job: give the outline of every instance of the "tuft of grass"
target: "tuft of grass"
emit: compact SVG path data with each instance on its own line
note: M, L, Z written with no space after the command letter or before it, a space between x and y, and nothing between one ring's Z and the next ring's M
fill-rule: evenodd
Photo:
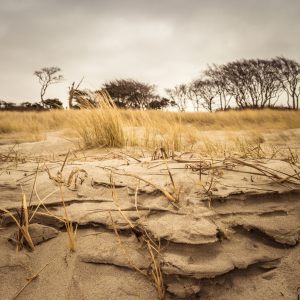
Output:
M86 149L102 147L122 147L125 143L122 121L121 120L119 111L106 91L99 91L94 100L96 107L90 105L87 100L80 111L73 110L69 112L69 121L74 132L76 132L77 136L80 140L72 140L78 143L80 148Z
M174 196L175 200L179 203L179 193L176 188L171 172L167 163L165 154L163 152L163 158L165 162L169 175L169 176L171 180L174 191Z
M21 215L21 219L19 223L16 218L12 215L12 213L5 209L0 207L0 210L9 214L13 219L17 225L19 229L18 240L17 239L16 249L17 253L20 250L23 243L23 237L24 237L32 251L36 250L35 249L28 230L29 221L28 220L28 212L26 198L25 194L23 191L22 202L22 209L24 212L24 219L23 224L21 223L23 218L22 213ZM22 236L20 234L21 232Z
M60 191L63 205L65 213L66 220L65 222L65 226L68 234L69 240L69 247L70 251L75 252L75 241L77 230L77 224L76 226L75 233L74 231L72 221L68 217L66 208L62 191L61 184L62 183L59 183Z

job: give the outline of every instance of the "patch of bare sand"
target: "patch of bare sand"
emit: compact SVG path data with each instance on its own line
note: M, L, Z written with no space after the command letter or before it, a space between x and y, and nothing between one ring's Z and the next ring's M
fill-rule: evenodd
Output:
M24 248L16 254L4 237L0 239L0 299L11 299L28 281L23 277L30 277L52 260L20 294L16 299L89 299L159 299L155 284L133 269L119 246L108 211L109 209L118 228L123 247L134 265L146 272L151 259L145 243L138 240L129 225L117 210L111 197L109 174L113 177L120 207L127 219L135 226L141 229L141 222L154 241L160 239L163 253L161 266L166 290L165 299L296 299L300 278L299 246L300 232L299 228L300 218L299 183L294 170L299 171L299 167L280 160L233 160L229 158L214 161L214 175L211 169L210 159L206 160L208 167L202 164L202 187L199 186L199 164L188 155L183 155L179 161L167 160L177 189L181 186L180 205L176 209L159 188L163 188L175 198L175 193L163 159L153 161L150 156L133 158L115 149L108 153L90 152L84 156L70 154L63 170L63 181L67 182L72 171L78 171L76 185L73 177L70 187L62 187L69 218L78 225L75 253L69 252L68 237L63 222L48 215L40 208L31 223L49 226L57 230L35 226L37 244L33 253ZM46 167L54 178L60 170L65 156L58 153L68 151L69 144L50 139L44 147L50 151L44 153L36 183L37 193L51 213L60 218L65 217L58 187L49 177ZM21 207L22 189L30 200L37 162L33 159L8 168L1 176L0 189L0 206L9 210L17 217L16 209ZM12 237L17 227L8 214L1 214L0 235ZM42 142L24 145L23 153L40 154ZM155 185L140 181L137 202L141 219L137 216L134 197L137 179L129 174L138 176ZM30 203L34 210L40 202L34 192ZM10 162L1 164L1 172ZM191 164L195 167L194 171L186 166ZM46 230L53 233L46 236Z

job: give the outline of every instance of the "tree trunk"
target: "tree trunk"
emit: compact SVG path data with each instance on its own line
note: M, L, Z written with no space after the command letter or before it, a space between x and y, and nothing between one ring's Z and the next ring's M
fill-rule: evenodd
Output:
M45 104L43 98L44 93L43 92L43 87L41 90L41 102L44 108L45 108Z

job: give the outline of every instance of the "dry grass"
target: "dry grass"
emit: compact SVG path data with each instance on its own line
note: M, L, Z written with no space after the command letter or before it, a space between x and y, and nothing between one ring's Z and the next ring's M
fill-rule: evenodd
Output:
M261 110L228 111L212 113L202 112L171 112L152 110L143 111L139 110L122 110L116 109L120 115L121 119L125 126L129 125L133 127L143 127L151 122L160 124L163 122L167 124L178 123L182 122L183 126L190 124L204 131L213 130L256 130L261 128L268 129L291 129L300 127L300 111L286 111L265 109ZM46 130L58 130L69 125L66 117L71 116L81 115L83 111L73 110L53 110L45 112L20 112L0 111L0 133L20 132L21 131L25 132L36 126ZM98 108L102 105L103 101L107 103L108 97L99 93L96 99L99 103Z
M256 130L261 128L268 129L283 129L300 128L300 111L282 111L265 109L263 110L228 111L212 113L200 112L196 113L192 112L166 112L153 110L145 111L121 111L122 117L125 120L130 120L135 119L138 126L143 126L143 122L140 120L144 120L146 115L154 123L161 123L163 121L169 124L182 122L183 125L191 124L197 128L201 128L202 131L217 130Z
M153 150L163 147L167 150L180 151L196 151L200 153L219 156L237 155L247 157L254 157L271 156L285 145L293 143L299 147L300 143L299 135L287 130L300 128L300 111L251 110L241 111L232 111L212 113L173 112L129 110L120 110L113 106L108 95L104 93L96 96L97 109L86 105L86 109L78 110L41 112L37 113L31 112L0 112L0 133L12 138L18 142L25 141L36 141L46 137L46 132L50 130L60 130L62 135L78 144L81 149L85 149L105 147L139 147Z
M80 148L86 149L102 147L122 147L125 141L124 138L123 126L121 121L119 109L117 109L107 93L103 92L99 92L96 96L94 100L96 107L92 106L87 102L85 103L84 108L79 111L73 111L69 112L69 124L79 139L75 140Z
M50 130L60 130L64 126L66 126L65 117L66 116L65 111L55 110L44 112L20 112L0 111L0 134L5 137L11 139L17 143L24 142L33 142L41 140L46 139L46 132Z
M16 242L16 251L18 252L22 247L24 237L31 250L34 252L35 248L31 239L28 229L29 222L28 217L28 212L26 198L25 194L23 191L22 204L22 212L25 212L24 213L24 219L23 221L23 217L20 218L20 222L18 222L11 212L5 209L0 207L0 211L2 211L8 213L13 219L17 225L19 229L18 238ZM21 214L22 217L22 213Z

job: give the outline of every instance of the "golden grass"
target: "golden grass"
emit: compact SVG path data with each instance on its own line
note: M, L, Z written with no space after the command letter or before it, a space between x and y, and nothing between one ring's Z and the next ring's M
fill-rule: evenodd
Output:
M144 111L138 111L125 110L121 111L122 118L126 121L129 120L131 124L134 119L136 122L136 126L143 126L143 122L140 120L145 120L145 115L155 123L160 123L163 121L169 124L182 122L184 125L191 124L197 128L200 128L205 131L214 130L243 130L258 129L262 127L265 129L283 129L300 128L300 111L285 111L265 109L263 110L226 111L213 113L201 112L193 113L195 112L168 112L152 110Z
M20 112L0 111L0 134L5 137L11 139L16 143L25 142L33 142L42 140L46 138L46 132L52 130L60 130L64 126L66 126L65 118L66 114L65 111L57 110L51 110L53 111L41 112Z
M71 221L68 217L66 208L62 191L61 184L59 184L61 195L63 205L66 219L65 224L66 229L68 234L69 240L69 247L70 251L76 252L75 251L75 241L77 230L77 226L76 224L75 234L74 232L72 220Z
M163 147L167 150L184 151L196 151L216 156L222 156L235 155L251 157L258 157L263 156L267 153L272 156L278 149L274 146L280 141L286 144L292 141L300 144L299 136L285 132L289 129L300 128L300 111L283 111L266 109L262 110L229 111L212 113L200 112L196 113L188 112L167 112L152 110L143 111L137 110L121 110L112 105L108 95L103 93L96 96L97 109L87 105L85 109L79 110L61 111L55 110L47 112L0 112L0 133L5 134L9 137L18 136L19 140L34 141L45 138L47 130L60 130L60 134L77 143L81 149L85 149L105 147L139 147L153 150ZM265 134L269 134L273 141L265 140Z
M141 128L156 124L159 128L164 127L163 130L169 129L171 125L177 124L177 126L181 123L185 126L190 125L203 131L220 130L255 130L263 128L266 129L291 129L300 127L300 111L285 111L265 109L261 110L229 111L212 113L200 112L169 112L153 110L142 111L138 110L124 110L114 109L113 114L108 117L115 117L116 112L124 126L137 127ZM33 131L38 133L50 130L60 130L70 127L70 123L86 113L87 110L53 110L45 112L20 112L0 111L0 134L18 132L25 134ZM93 114L97 115L98 109L90 109L88 116ZM104 110L105 115L112 110ZM101 94L98 99L101 103Z
M102 147L122 147L125 142L123 128L119 111L114 104L107 92L103 91L96 95L94 100L96 107L90 105L89 102L84 103L84 108L77 112L73 111L69 112L69 122L70 126L78 137L77 143L80 148L86 149Z
M25 238L28 244L32 251L36 250L35 249L28 230L29 221L28 220L28 212L26 198L25 194L23 191L22 204L22 208L24 212L24 220L23 224L18 222L16 218L12 215L12 213L5 209L0 207L0 211L2 211L8 213L13 219L17 225L19 229L19 234L21 233L22 234L22 238L19 236L16 245L16 252L17 252L22 249L21 248L23 243L23 238Z

